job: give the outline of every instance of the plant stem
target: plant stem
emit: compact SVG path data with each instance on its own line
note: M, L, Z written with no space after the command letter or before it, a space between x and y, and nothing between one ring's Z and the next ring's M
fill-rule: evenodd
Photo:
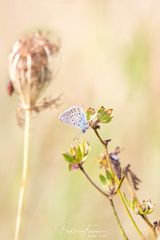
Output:
M129 239L126 234L123 228L118 215L116 210L115 207L113 200L111 198L110 202L114 213L114 215L117 221L119 227L122 235L124 239L129 240Z
M24 149L23 162L22 177L20 190L19 194L18 205L16 221L15 234L15 240L19 240L20 232L21 227L22 213L24 202L24 195L26 183L27 176L28 164L29 145L29 137L30 119L30 111L29 109L25 109L25 119L24 136Z
M137 195L134 190L129 179L128 178L127 176L126 178L127 184L129 191L133 198L137 198L136 199L140 205L140 202ZM157 235L156 231L153 226L152 223L151 223L146 215L141 215L139 213L139 216L141 216L141 217L150 228L153 233L156 238L157 236Z
M83 173L92 185L102 194L106 197L108 198L108 197L107 193L106 193L97 186L90 177L85 170L81 164L78 164L79 168Z
M107 164L112 173L113 173L113 169L110 161L109 156L108 150L107 143L105 143L98 132L96 128L93 129L95 133L99 140L105 148L106 150L106 158Z
M120 229L120 231L122 235L125 240L129 240L129 239L126 234L124 230L118 215L116 210L114 204L113 200L109 198L107 194L96 185L87 173L81 164L78 164L79 168L91 184L93 186L103 195L110 201L111 206L113 210L114 215L117 221L118 225Z
M130 219L133 225L138 233L142 239L146 239L145 238L142 233L138 227L131 214L126 204L125 200L121 191L119 190L118 189L118 194L121 200L121 201L123 204Z
M119 188L118 193L119 197L129 217L131 221L137 232L143 240L144 238L145 240L145 238L142 233L138 227L131 214L127 206L122 194L120 189ZM93 128L94 131L99 140L105 148L106 152L107 163L109 168L112 173L114 173L112 167L110 160L108 149L107 142L104 141L101 137L96 128Z
M145 224L149 224L148 225L151 229L153 233L155 238L157 239L157 235L156 230L153 226L152 223L151 223L146 215L140 215L142 219L147 223Z

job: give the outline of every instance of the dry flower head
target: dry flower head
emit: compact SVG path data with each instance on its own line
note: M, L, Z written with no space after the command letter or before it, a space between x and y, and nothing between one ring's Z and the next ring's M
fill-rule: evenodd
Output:
M47 105L57 104L57 99L47 100L45 98L45 102L37 103L38 98L39 99L41 93L52 80L53 78L53 74L54 69L51 70L50 62L51 58L56 57L60 50L60 42L58 39L52 43L45 34L39 31L31 35L22 38L15 42L12 48L11 52L9 56L9 73L11 82L15 91L20 97L20 108L22 112L26 109L30 109L32 111L40 111L49 106ZM37 107L40 106L40 108Z

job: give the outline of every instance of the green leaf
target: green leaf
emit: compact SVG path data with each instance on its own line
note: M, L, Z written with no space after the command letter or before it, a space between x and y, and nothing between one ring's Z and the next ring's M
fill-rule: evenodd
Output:
M101 174L99 174L99 176L100 180L103 185L106 185L107 183L105 176Z
M105 113L100 113L97 115L97 119L102 123L109 123L112 119L113 117L108 115Z
M80 145L79 145L82 157L83 159L85 152L85 145L83 141Z
M81 147L82 146L78 145L76 153L76 158L77 162L80 162L82 160L83 156L81 149Z
M91 107L87 109L86 117L88 121L89 121L91 117L95 114L95 112L94 108L91 108Z
M109 109L107 110L103 107L102 107L98 110L97 119L102 123L107 123L111 121L112 120L112 116L110 116L112 111L107 111L112 109Z
M108 183L112 183L114 178L113 177L112 173L108 170L106 170L106 179Z
M139 209L139 213L140 215L144 215L151 214L153 212L154 208L154 204L152 204L150 200L146 201L144 200L140 206Z
M102 105L98 111L98 113L102 113L106 110L105 109Z
M84 156L87 156L90 150L90 147L88 143L84 141L83 141L81 145L83 150L84 151L82 151Z
M123 193L124 198L126 203L128 207L132 209L132 212L133 210L135 214L138 214L139 213L139 209L140 207L137 199L135 198L131 199L133 200L128 199L126 195Z
M152 213L154 209L147 209L144 214L151 214Z
M69 163L74 163L75 161L75 159L68 153L63 153L63 156L65 160Z
M84 156L87 149L85 148L87 148L87 144L83 141L81 145L81 150L82 148L81 152L82 150L83 156Z
M132 209L135 210L138 206L139 204L137 199L135 198L133 198L132 203Z

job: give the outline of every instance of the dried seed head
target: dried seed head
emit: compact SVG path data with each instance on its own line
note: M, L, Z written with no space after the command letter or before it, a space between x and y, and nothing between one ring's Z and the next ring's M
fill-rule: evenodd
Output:
M131 182L133 185L134 190L139 190L139 185L141 182L141 181L131 169L131 165L129 164L123 169L123 173L130 182L131 180Z
M14 90L14 89L13 85L11 81L9 81L7 85L7 91L9 96L11 96L13 94Z
M52 78L52 72L50 69L50 60L51 56L56 57L60 49L60 45L59 40L52 44L49 40L45 35L40 32L37 32L27 37L19 39L18 41L14 43L12 50L9 57L9 72L11 81L13 85L14 89L18 94L20 96L21 104L22 109L28 108L32 110L35 106L40 94L45 87L47 85L51 82Z

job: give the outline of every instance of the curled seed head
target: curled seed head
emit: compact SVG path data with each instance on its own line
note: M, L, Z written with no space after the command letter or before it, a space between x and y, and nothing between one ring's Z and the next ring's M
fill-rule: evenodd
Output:
M22 108L34 108L37 100L42 91L45 87L47 85L51 82L52 78L52 72L50 68L50 61L51 57L56 57L60 49L60 43L57 39L53 44L47 37L39 31L27 37L22 38L15 42L12 48L11 52L9 56L9 73L11 81L15 91L20 97Z

